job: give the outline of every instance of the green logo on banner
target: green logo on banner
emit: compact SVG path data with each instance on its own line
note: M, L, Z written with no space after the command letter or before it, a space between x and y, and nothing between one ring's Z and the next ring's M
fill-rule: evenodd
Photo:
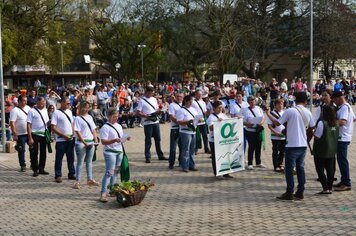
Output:
M229 138L230 137L234 137L237 133L238 132L234 132L234 128L236 124L237 123L227 123L223 125L221 129L221 136L225 139Z

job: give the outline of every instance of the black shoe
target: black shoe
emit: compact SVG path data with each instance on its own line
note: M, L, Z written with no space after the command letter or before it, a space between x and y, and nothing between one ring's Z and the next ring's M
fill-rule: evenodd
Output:
M47 172L44 170L37 172L41 175L49 175L49 172Z
M228 178L232 178L234 177L228 174L224 174L223 177Z
M167 158L163 156L164 157L160 157L157 159L162 160L168 160L168 158Z
M211 154L211 152L208 148L207 150L205 150L206 155L207 154Z
M198 171L198 169L194 167L195 168L189 168L190 171Z
M169 169L174 169L174 164L169 164Z
M26 166L21 166L21 170L19 171L23 172L26 172Z
M69 177L68 175L68 180L76 180L76 176L74 175L70 175Z
M304 199L304 197L303 193L297 192L294 194L294 200L299 201Z
M322 191L317 193L317 195L323 195L332 194L332 191L328 190L324 190Z
M333 185L333 187L339 187L343 184L340 182L338 183Z
M150 159L146 159L145 163L151 163Z
M35 177L37 177L39 175L38 171L34 171L32 176Z
M286 192L280 196L276 197L278 200L293 201L293 194L288 192Z

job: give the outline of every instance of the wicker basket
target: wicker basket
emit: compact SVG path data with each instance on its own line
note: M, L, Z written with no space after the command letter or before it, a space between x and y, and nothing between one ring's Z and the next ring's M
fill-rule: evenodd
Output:
M144 198L147 192L147 190L139 190L131 194L126 194L121 192L117 192L117 200L123 207L127 207L135 205L138 205Z

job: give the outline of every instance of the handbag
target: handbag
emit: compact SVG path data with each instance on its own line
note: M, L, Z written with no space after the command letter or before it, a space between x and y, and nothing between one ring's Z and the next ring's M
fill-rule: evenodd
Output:
M123 156L120 169L120 176L121 182L126 182L130 180L130 174L128 158L123 144L121 144L123 149ZM119 133L114 126L109 123L105 123L109 126L115 130L118 136L118 138L122 138L121 137Z

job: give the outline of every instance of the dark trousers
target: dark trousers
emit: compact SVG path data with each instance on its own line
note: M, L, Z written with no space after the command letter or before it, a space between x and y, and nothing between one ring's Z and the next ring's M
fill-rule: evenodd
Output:
M46 163L46 149L47 145L46 143L46 139L44 136L40 136L33 134L32 133L32 137L34 141L33 145L30 148L30 156L32 169L34 172L37 171L44 171ZM38 159L38 152L40 152L39 158L39 162Z
M196 127L200 129L199 130L201 134L201 136L203 140L204 148L205 152L208 152L209 151L209 147L207 133L208 135L207 125L203 124L205 125L199 125ZM200 147L201 145L201 143L199 145ZM196 151L198 150L196 147ZM200 142L201 142L201 140L200 138ZM197 147L198 145L198 144L196 145Z
M122 116L119 119L119 124L122 125L122 123L125 123L127 127L132 127L135 120L134 121L134 117L127 114Z
M151 138L153 137L155 142L155 146L158 157L159 158L163 158L164 156L163 151L162 153L161 147L160 140L161 142L160 132L160 128L159 124L149 124L151 125L146 125L144 126L145 142L145 153L144 153L146 160L150 160L151 159L151 155L150 150L152 143Z
M171 129L170 138L170 146L169 163L170 165L174 165L175 164L176 154L176 149L178 143L179 150L179 154L178 159L180 164L180 162L181 144L179 132L179 129Z
M216 176L216 164L215 149L214 144L213 142L209 142L209 143L211 154L212 165L214 176Z
M332 190L332 187L334 179L334 169L335 158L320 158L314 157L314 161L316 170L318 175L319 180L322 186L324 191L328 190ZM324 170L326 170L326 174L325 176Z
M261 163L261 151L262 143L258 138L258 133L256 132L251 132L246 130L245 132L247 141L248 141L248 165L253 165L253 156L255 153L256 165L262 164Z
M274 169L275 169L282 166L283 161L285 153L285 150L286 140L272 140L272 158Z
M18 155L19 163L21 167L26 167L25 155L26 143L28 143L28 135L26 134L24 135L18 135L18 139L17 143L18 147L20 144L20 151L18 151Z
M73 140L61 142L57 142L55 148L56 148L55 163L55 177L61 177L62 175L62 161L65 153L66 154L68 171L68 176L74 176L75 174L74 161L74 144L75 142L73 138Z

